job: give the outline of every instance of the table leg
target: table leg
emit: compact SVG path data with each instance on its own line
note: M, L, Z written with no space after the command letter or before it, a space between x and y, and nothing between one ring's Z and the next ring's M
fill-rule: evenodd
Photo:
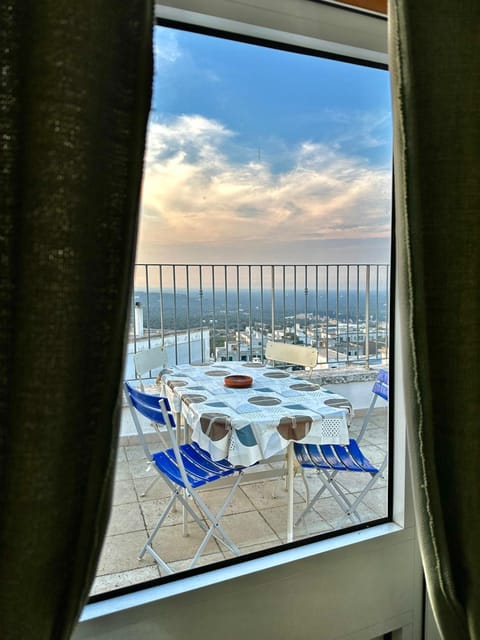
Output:
M175 421L177 426L176 431L176 436L177 442L180 446L182 440L181 436L182 426L182 415L181 411L180 411L175 414Z
M287 450L287 484L288 494L287 517L287 542L293 541L293 508L294 486L294 455L293 442L290 440Z
M179 446L183 443L187 444L187 426L182 416L181 410L176 414L177 434L176 432L177 442ZM187 515L188 513L185 506L182 504L182 531L183 537L188 537L189 533L187 521ZM182 436L182 428L183 430L183 439ZM185 491L183 491L183 492L185 496Z
M175 435L177 442L180 446L181 442L181 422L182 416L181 411L175 413L175 425L176 423ZM172 507L172 511L175 512L177 511L177 506L176 501ZM185 523L184 526L184 535L186 535L185 532ZM170 442L167 446L167 447L170 446ZM184 507L182 507L183 509L184 511Z

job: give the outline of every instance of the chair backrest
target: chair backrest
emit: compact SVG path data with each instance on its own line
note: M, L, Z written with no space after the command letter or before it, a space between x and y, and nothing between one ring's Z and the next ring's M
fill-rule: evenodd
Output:
M174 435L172 435L172 430L176 428L176 423L167 398L146 393L136 388L126 381L124 385L126 395L136 429L140 439L141 444L148 459L153 458L145 437L144 431L136 413L136 411L149 420L158 430L158 425L162 425L166 427L169 434L170 440L176 440Z
M139 420L135 413L136 410L143 416L151 421L156 429L161 425L165 426L170 440L171 448L169 452L173 451L180 474L184 485L187 489L191 486L177 439L174 432L176 427L175 418L167 398L162 396L157 396L140 391L127 382L124 382L125 389L136 427L143 447L148 459L152 460L153 458L147 443Z
M312 369L318 363L318 351L316 348L309 346L297 345L273 341L267 341L265 353L266 360L284 362L297 365L301 365Z
M377 377L373 386L372 392L383 399L388 401L389 397L389 374L388 370L380 369L378 373Z
M165 415L161 406L160 401L163 401L166 413L171 416L170 423L173 429L176 426L171 413L171 409L167 398L165 397L146 393L136 388L128 382L125 382L125 386L133 406L145 417L158 424L167 424Z
M143 391L143 381L142 376L146 373L156 369L163 369L167 367L167 354L165 346L161 345L137 352L133 356L133 360L135 369L135 373L140 382L141 388Z
M378 373L372 388L372 398L357 438L357 442L360 442L364 434L377 401L379 397L388 402L389 396L389 374L388 370L380 369Z

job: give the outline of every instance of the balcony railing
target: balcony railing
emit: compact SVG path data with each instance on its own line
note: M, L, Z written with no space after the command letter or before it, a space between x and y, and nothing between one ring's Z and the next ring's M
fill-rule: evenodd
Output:
M166 345L169 361L174 364L212 360L263 360L266 341L271 338L288 342L310 344L319 348L319 368L377 364L389 357L390 266L385 264L276 265L193 264L136 264L135 269L135 284L132 300L129 353L160 344ZM133 372L127 361L126 377L133 377Z

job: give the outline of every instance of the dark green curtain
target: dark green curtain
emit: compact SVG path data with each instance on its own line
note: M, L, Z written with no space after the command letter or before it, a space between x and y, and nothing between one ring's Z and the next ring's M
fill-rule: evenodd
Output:
M152 3L148 0L63 2L59 0L6 0L0 4L0 137L1 153L0 176L0 424L0 637L4 640L69 638L93 581L109 513L118 426L119 393L135 245L144 146L152 84Z
M390 0L390 45L395 137L395 179L402 318L401 329L404 336L405 376L401 382L406 390L409 450L412 463L415 506L426 581L436 619L445 640L480 639L480 440L479 310L480 170L480 2L476 0Z

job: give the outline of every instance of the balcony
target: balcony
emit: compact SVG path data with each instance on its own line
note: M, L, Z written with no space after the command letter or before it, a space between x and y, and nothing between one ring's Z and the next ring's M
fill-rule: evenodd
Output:
M389 267L383 265L137 265L125 375L126 379L134 379L132 356L136 351L160 344L165 344L171 364L212 360L263 360L267 338L314 345L319 349L319 360L311 379L346 397L352 402L355 414L350 434L357 435L371 397L371 388L378 366L388 362L389 293ZM148 469L126 405L123 409L112 514L91 595L158 578L161 572L149 556L140 561L137 557L168 493L159 481L145 496L141 495L156 472ZM286 542L286 492L282 477L260 482L250 481L247 475L223 522L244 554L277 549ZM166 559L177 572L185 570L199 542L196 527L190 526L185 537L180 509L162 529L161 540ZM344 516L332 497L321 497L315 508L294 530L295 541L338 530ZM363 443L363 449L374 465L381 462L387 449L388 429L388 406L378 405ZM387 474L370 491L361 513L366 522L387 516ZM228 558L229 554L213 540L199 565L211 564ZM294 482L294 510L300 510L305 499L305 486L298 475ZM205 500L215 506L223 489L206 491ZM349 477L344 482L353 493L359 479ZM312 487L318 481L312 476L307 479Z
M238 265L136 264L128 354L162 343L167 347L169 363L174 364L212 360L262 360L267 338L318 347L319 352L318 369L343 368L361 365L366 367L388 361L389 327L390 267L384 264L363 265ZM125 376L134 378L131 360L127 358Z

